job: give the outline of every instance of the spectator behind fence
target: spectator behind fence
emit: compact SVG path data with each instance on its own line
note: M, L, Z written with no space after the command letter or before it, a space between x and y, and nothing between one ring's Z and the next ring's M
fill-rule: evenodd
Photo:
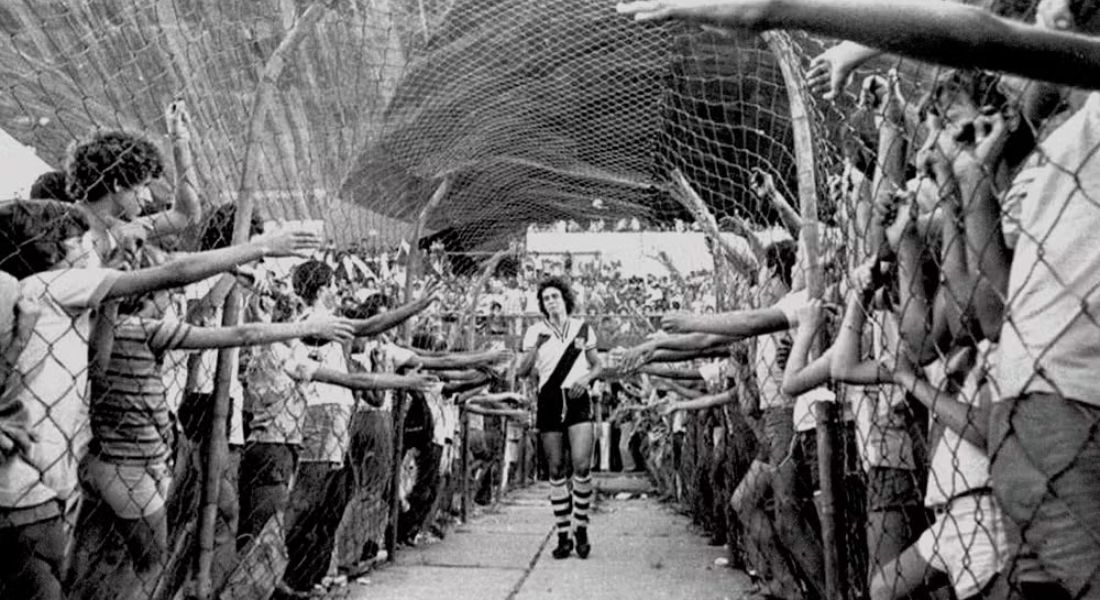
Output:
M177 321L162 318L169 303L168 291L127 298L119 303L119 318L115 323L112 355L105 375L92 381L91 423L93 435L89 454L81 465L81 482L86 492L77 533L76 557L71 578L81 591L71 590L73 598L83 598L96 587L110 595L128 589L135 600L149 596L157 586L168 552L168 526L165 505L171 482L171 457L174 436L160 370L165 352L176 349L204 349L248 346L287 340L309 335L332 339L351 339L352 322L333 318L290 324L247 324L230 327L192 327ZM133 578L121 576L120 567L128 562L133 566ZM114 560L111 554L126 550L130 559ZM93 568L103 562L114 568L107 572Z
M990 443L994 489L1005 510L1019 528L1025 543L1037 552L1042 571L1053 577L1070 597L1100 598L1100 538L1100 508L1095 501L1100 485L1094 466L1100 457L1100 439L1095 430L1100 417L1094 382L1095 314L1100 308L1099 254L1081 253L1100 220L1090 199L1100 193L1100 94L1095 93L1040 144L1043 169L1035 175L1020 211L1019 235L1008 283L1009 303L1000 336L1000 355L994 379L998 393L993 408ZM787 2L784 11L769 11L779 3L717 2L710 6L671 1L622 4L619 9L641 19L679 16L752 27L797 26L952 65L996 69L1064 83L1095 86L1100 70L1100 41L1093 37L1100 32L1100 14L1094 2L1040 1L1035 28L1004 21L981 10L942 4L934 12L919 3L825 2ZM1026 91L1031 99L1050 87L1032 83ZM958 43L981 49L978 53L955 53ZM899 28L918 35L893 36ZM1067 30L1087 34L1083 36L1064 35Z
M316 236L302 232L287 232L227 250L196 254L159 267L125 272L86 267L91 251L86 242L89 223L80 207L49 201L12 201L1 206L0 211L1 268L23 281L23 295L37 300L42 311L33 335L15 365L24 382L18 393L26 413L34 443L26 453L6 453L0 466L0 536L17 559L5 562L0 575L0 592L8 597L62 598L60 570L66 543L61 514L77 488L77 466L84 455L89 438L86 393L91 310L106 300L182 285L264 256L283 255L317 246Z

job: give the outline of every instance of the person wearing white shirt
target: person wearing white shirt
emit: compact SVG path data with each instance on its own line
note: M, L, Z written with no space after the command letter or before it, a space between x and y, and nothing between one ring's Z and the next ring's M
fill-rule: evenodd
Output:
M567 558L575 545L569 534L571 514L574 522L577 555L586 559L591 549L587 534L589 504L593 493L590 471L594 438L593 414L588 387L603 372L596 348L595 330L581 319L570 317L575 307L575 300L570 286L561 278L550 278L539 284L537 291L538 306L544 318L527 329L523 339L522 349L526 353L517 371L522 378L534 369L538 377L538 406L536 422L543 450L548 462L551 481L551 501L557 521L558 545L552 554L556 558ZM572 497L567 487L564 452L567 433L572 459Z

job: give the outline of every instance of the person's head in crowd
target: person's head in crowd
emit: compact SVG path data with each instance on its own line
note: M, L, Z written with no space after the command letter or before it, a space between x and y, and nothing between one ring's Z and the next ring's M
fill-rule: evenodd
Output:
M30 198L41 200L55 200L65 202L73 202L67 190L67 176L65 171L54 170L44 173L37 178L30 188Z
M93 251L85 243L84 234L89 230L89 223L83 211L74 204L51 200L8 200L0 203L0 269L21 280L33 274L55 269L83 267Z
M765 247L765 259L758 272L758 284L760 301L762 306L770 305L784 295L791 289L792 277L797 259L797 242L788 239L775 242Z
M493 301L490 306L490 312L491 316L496 317L500 317L503 312L503 307L501 303L496 301Z
M386 311L390 308L390 302L388 298L381 294L376 293L370 295L361 302L350 308L342 311L342 316L351 319L363 320L371 318L380 314Z
M331 302L335 301L334 294L334 274L332 268L322 261L312 259L304 262L295 268L292 275L292 285L296 294L310 307L319 305L331 307Z
M164 169L164 159L158 148L144 135L123 131L106 131L96 133L89 139L76 143L69 151L66 163L68 197L95 206L102 206L106 213L118 218L131 219L139 215L143 206L152 198L148 187L151 181L162 176Z
M283 323L292 321L301 310L300 300L289 294L272 290L262 293L253 295L249 304L250 313L248 321L268 323Z
M559 277L549 277L540 282L537 289L538 306L540 313L549 319L564 318L572 314L575 307L575 298L572 290L565 280Z
M213 210L204 222L200 238L200 250L204 251L224 248L232 245L233 234L236 216L236 204L228 203L220 206ZM264 233L264 227L262 219L254 213L251 219L249 235L254 236Z

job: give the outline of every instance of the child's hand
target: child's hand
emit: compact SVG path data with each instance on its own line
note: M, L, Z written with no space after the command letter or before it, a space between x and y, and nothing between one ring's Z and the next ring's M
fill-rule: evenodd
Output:
M171 139L176 140L189 140L191 135L191 119L184 101L178 100L168 105L165 114L168 132Z
M354 337L355 329L354 324L351 320L343 318L326 316L308 320L307 322L313 329L312 335L318 337L331 341L344 342L351 341Z
M319 248L322 240L317 233L302 229L281 229L270 233L266 233L254 238L254 242L264 249L265 255L276 257L284 257L308 252Z

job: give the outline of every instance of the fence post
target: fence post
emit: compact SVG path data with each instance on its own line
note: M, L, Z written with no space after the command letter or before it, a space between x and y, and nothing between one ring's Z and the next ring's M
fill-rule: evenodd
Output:
M394 454L392 460L392 482L390 516L390 522L391 526L386 541L387 561L394 562L397 544L399 534L398 527L401 508L401 485L403 466L404 421L407 403L405 392L395 392L394 397L393 416Z
M464 404L460 408L460 419L461 429L460 433L461 443L461 506L460 514L464 524L468 522L470 495L469 490L469 444L468 440L469 436L469 415Z
M825 567L825 577L826 595L828 600L842 600L846 598L845 557L843 546L839 542L838 532L844 532L843 511L837 510L836 495L837 481L839 480L837 455L838 443L838 407L836 402L817 402L814 406L817 427L816 431L817 451L819 460L820 488L816 500L821 522L822 537Z
M212 576L215 548L215 538L218 515L218 501L222 479L228 459L228 429L227 424L230 412L230 400L229 395L231 379L237 376L233 369L237 348L221 349L217 359L214 401L211 430L202 444L203 470L202 504L199 516L199 529L198 533L199 551L197 559L196 593L200 600L211 598L215 590ZM232 326L238 324L240 316L241 292L235 284L225 301L222 326Z

